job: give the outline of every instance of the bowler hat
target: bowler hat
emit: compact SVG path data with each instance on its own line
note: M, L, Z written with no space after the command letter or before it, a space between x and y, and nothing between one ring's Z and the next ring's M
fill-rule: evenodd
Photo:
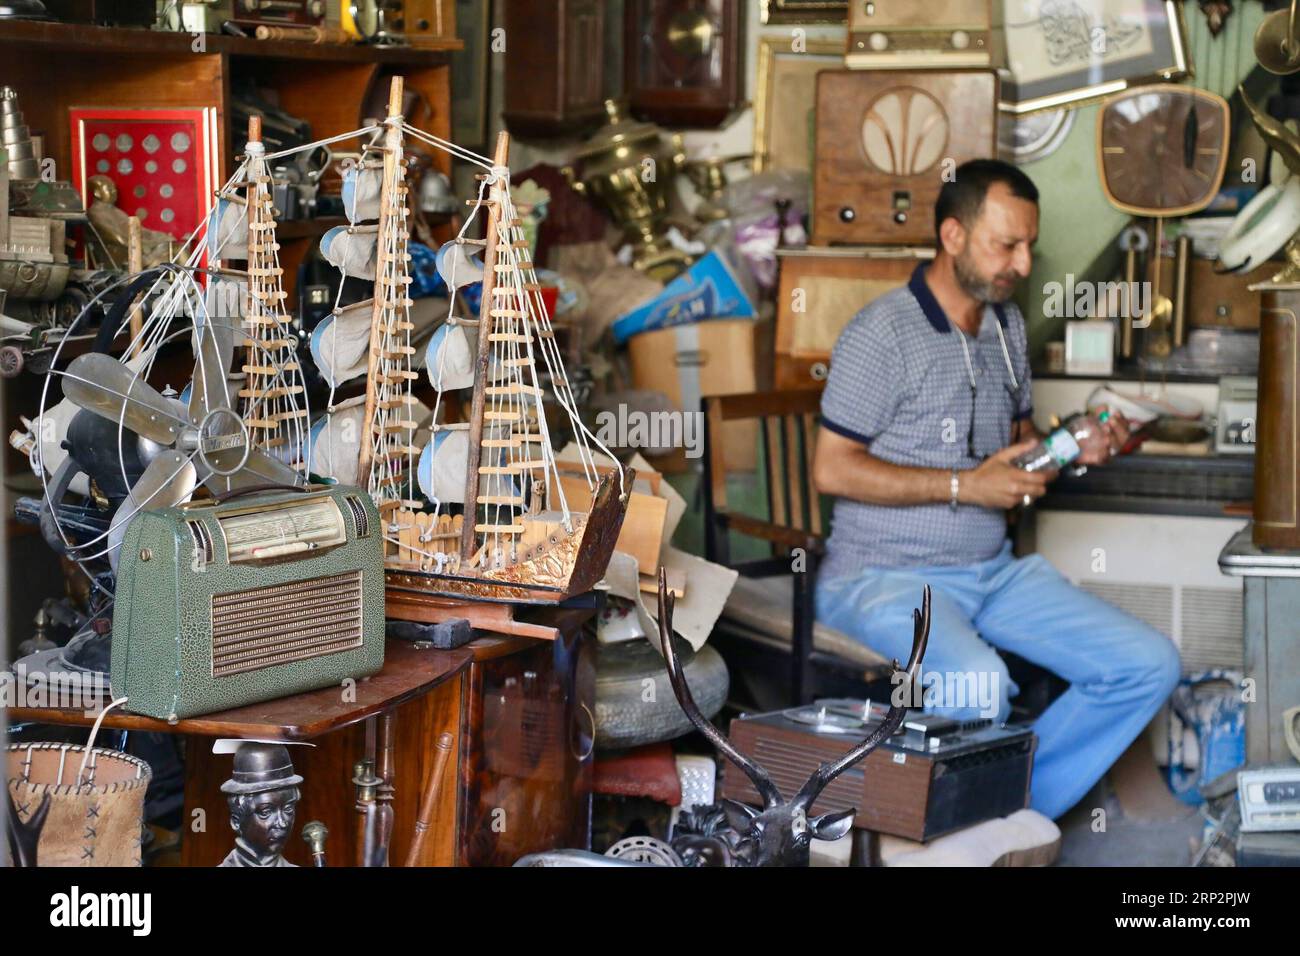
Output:
M279 744L248 743L240 746L235 755L232 776L219 787L225 794L253 794L302 784L303 777L295 773L287 747Z

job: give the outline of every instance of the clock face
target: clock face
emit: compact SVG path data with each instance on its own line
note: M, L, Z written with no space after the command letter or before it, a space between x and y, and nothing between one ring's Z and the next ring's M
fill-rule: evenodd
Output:
M1226 100L1212 93L1187 87L1156 85L1134 89L1107 101L1098 116L1099 168L1108 199L1119 209L1139 215L1168 216L1189 214L1204 208L1213 199L1221 183L1228 152L1229 110Z

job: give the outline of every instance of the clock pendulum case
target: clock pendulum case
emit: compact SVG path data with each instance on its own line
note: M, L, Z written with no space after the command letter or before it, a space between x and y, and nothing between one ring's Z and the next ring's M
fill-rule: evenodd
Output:
M1212 92L1187 86L1158 84L1133 88L1106 100L1098 114L1097 137L1098 167L1107 201L1122 211L1154 219L1154 234L1148 265L1152 287L1144 343L1147 356L1163 358L1182 343L1188 294L1187 279L1191 243L1186 235L1179 238L1174 276L1174 299L1162 293L1160 259L1165 220L1197 213L1211 203L1222 183L1228 152L1230 118L1228 102ZM1126 308L1121 331L1122 354L1132 356L1133 309Z

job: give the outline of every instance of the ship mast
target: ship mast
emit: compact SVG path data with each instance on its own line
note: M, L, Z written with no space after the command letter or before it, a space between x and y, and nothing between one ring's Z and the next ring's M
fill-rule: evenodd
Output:
M484 205L487 210L486 243L477 348L468 439L468 462L464 500L466 515L461 534L461 560L467 563L475 553L478 505L489 503L479 496L482 456L486 390L489 380L494 338L498 333L498 319L509 318L511 310L497 307L498 261L498 244L503 233L511 224L502 222L503 197L509 190L508 178L498 175L491 185L488 200L468 200L470 205ZM500 171L508 168L509 134L502 130L498 136L493 162L494 170Z
M415 422L408 418L414 399L409 390L416 375L410 369L414 348L410 346L409 289L405 184L401 121L403 94L403 77L392 77L382 152L383 167L376 253L376 275L371 320L364 422L366 434L360 444L358 480L365 483L386 521L393 511L420 507L420 503L407 499L405 492L413 474Z
M247 364L243 364L244 386L238 393L242 403L242 419L249 433L250 447L274 451L289 442L295 419L306 418L307 410L297 408L292 396L303 393L303 387L286 378L286 373L296 373L295 342L289 331L290 320L284 309L285 292L282 286L282 270L278 261L271 182L261 142L262 117L254 115L248 121L248 166L246 203L248 226L247 275L249 309L243 323L246 330Z

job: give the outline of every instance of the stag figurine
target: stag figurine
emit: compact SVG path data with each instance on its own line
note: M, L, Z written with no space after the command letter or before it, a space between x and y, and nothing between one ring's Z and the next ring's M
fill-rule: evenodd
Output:
M658 620L662 650L672 687L683 711L714 748L747 775L764 802L761 810L727 798L721 801L729 823L740 837L733 854L734 866L808 866L812 839L837 840L850 831L856 811L852 809L809 817L808 812L825 787L839 775L853 766L899 729L909 708L894 703L884 718L861 742L832 763L822 763L792 799L785 799L766 771L745 756L704 716L693 699L672 642L672 620L674 596L668 592L665 571L659 569ZM922 609L913 611L914 635L910 659L903 677L910 691L915 685L929 636L931 597L930 587L924 587ZM896 672L900 669L896 659L893 663ZM912 699L910 694L900 697L904 700Z

